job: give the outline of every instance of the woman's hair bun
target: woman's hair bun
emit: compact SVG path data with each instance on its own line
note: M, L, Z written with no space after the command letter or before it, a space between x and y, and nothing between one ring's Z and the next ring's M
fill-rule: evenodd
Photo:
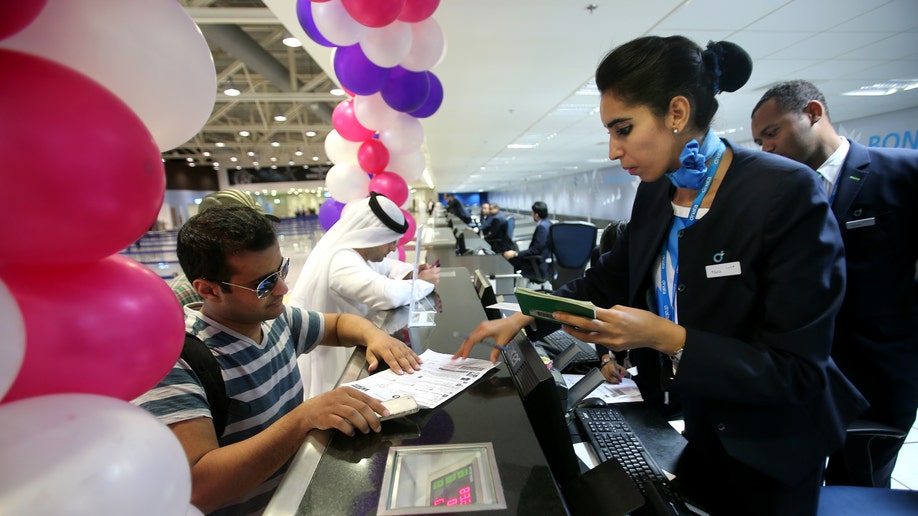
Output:
M748 53L737 44L727 41L710 42L706 48L715 53L718 59L718 66L721 71L718 84L718 91L733 92L745 85L752 73L752 60Z

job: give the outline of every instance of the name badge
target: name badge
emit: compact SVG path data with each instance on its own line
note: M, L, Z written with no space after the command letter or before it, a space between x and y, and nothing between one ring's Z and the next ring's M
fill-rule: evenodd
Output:
M846 222L846 229L853 229L872 226L876 225L875 217L871 217L864 219L854 220Z
M739 261L725 263L709 265L705 267L706 274L707 278L712 278L741 275L741 266Z

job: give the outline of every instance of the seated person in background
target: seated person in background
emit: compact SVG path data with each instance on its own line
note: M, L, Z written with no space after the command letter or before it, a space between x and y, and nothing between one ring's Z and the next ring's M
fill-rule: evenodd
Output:
M481 208L481 213L479 225L476 230L482 238L486 238L486 236L490 228L491 216L490 203L482 203Z
M196 336L211 350L225 380L226 395L246 411L229 411L223 435L217 435L203 384L182 358L161 382L132 402L152 413L172 430L186 451L192 474L192 503L205 514L260 514L279 482L287 464L311 430L336 428L346 435L381 431L377 414L388 415L381 402L347 386L303 402L303 385L295 357L318 346L366 346L370 371L377 369L381 356L397 375L419 369L419 357L405 344L389 336L358 315L308 312L282 304L288 288L284 281L290 261L282 257L273 225L260 213L248 207L217 206L190 218L178 233L177 254L182 267L204 302L184 307L186 331Z
M490 231L486 238L492 249L496 253L502 253L515 249L514 243L509 236L509 228L507 219L500 211L499 205L495 203L490 204Z
M611 250L615 243L624 231L627 226L627 221L612 221L601 233L599 245L595 247L591 255L590 262L591 267L599 263L600 256L605 253Z
M242 206L249 207L259 212L273 222L280 222L279 218L273 215L267 214L249 193L239 190L222 190L204 196L198 208L198 214L216 206ZM182 306L192 303L204 301L197 292L191 282L183 273L170 280L169 285Z
M397 250L397 242L407 230L408 224L400 208L385 196L372 192L370 197L349 203L344 209L341 217L318 242L307 258L288 301L289 305L311 310L349 313L372 318L380 311L406 305L430 294L438 284L440 268L425 264L420 264L417 281L412 281L414 271L413 266L388 255ZM323 348L300 358L299 363L304 376L310 380L305 389L307 397L330 390L337 382L350 356L351 349L337 348Z
M523 251L509 250L502 252L503 256L513 265L514 269L520 271L523 277L530 279L537 277L534 266L538 266L541 272L540 277L546 277L548 273L548 267L547 260L550 254L549 237L549 228L552 222L548 218L548 211L546 203L537 200L532 206L532 216L536 224L529 247ZM531 260L525 258L531 256L538 256L542 258L537 265Z

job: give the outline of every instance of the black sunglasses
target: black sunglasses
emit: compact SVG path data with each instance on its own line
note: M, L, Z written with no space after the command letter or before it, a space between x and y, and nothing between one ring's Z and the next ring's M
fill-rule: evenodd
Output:
M272 293L280 279L285 279L289 271L289 266L290 262L289 258L284 258L280 269L267 277L260 282L255 289L223 281L220 281L221 284L232 286L255 292L259 299L263 299Z

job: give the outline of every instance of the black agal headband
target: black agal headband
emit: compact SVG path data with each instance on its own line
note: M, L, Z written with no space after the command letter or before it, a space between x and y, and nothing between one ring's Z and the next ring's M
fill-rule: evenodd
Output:
M383 224L392 230L400 234L403 234L407 232L409 225L407 219L400 224L389 216L379 203L376 196L385 197L384 195L374 192L370 192L369 206L371 210Z

